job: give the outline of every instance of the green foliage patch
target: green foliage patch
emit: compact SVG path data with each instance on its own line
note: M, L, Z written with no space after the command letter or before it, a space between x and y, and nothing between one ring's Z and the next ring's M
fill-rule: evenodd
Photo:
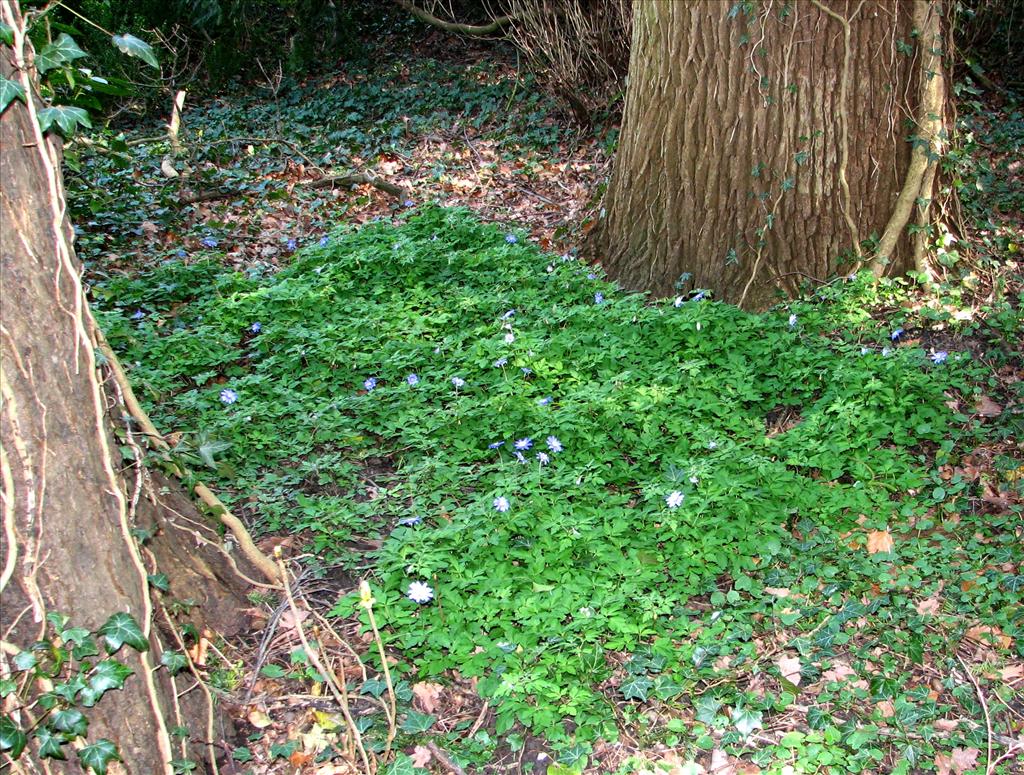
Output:
M881 561L863 550L866 531L886 529L941 507L957 494L934 485L922 448L950 448L948 390L969 391L967 354L926 351L863 314L869 277L834 284L819 297L758 316L696 295L656 302L620 290L572 256L552 256L461 211L426 206L402 221L340 232L298 253L293 264L274 276L243 275L210 262L169 261L142 278L113 280L98 290L102 323L160 429L185 433L186 449L207 465L203 475L261 530L302 534L321 562L363 567L372 576L377 614L388 638L423 675L456 668L499 702L498 734L516 722L566 740L562 719L574 719L578 740L613 735L611 702L598 688L616 671L615 653L635 655L614 682L624 700L675 698L730 642L738 662L752 658L753 623L731 609L764 602L763 586L783 586L802 552L851 553L875 576ZM839 616L849 601L827 595L782 625L821 625L821 615ZM844 568L834 563L796 571L814 591L821 581L845 590ZM731 716L752 730L772 704L741 697ZM378 551L359 553L352 547L369 535L383 539ZM834 638L864 607L825 628ZM351 615L353 600L342 600L335 612ZM708 639L683 643L690 633L707 630ZM718 612L709 621L697 599Z

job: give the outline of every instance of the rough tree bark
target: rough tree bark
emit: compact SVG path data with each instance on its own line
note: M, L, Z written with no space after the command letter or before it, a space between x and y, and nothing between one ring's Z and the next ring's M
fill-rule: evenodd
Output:
M96 630L112 613L127 612L139 622L151 645L145 654L123 648L116 656L134 671L123 688L85 709L89 722L87 741L107 738L118 744L123 763L113 765L111 772L170 773L171 759L212 759L212 738L225 732L197 691L177 697L194 679L178 684L159 665L163 648L176 649L169 617L163 615L147 575L162 571L170 577L170 595L199 603L193 614L200 624L214 620L218 632L230 634L243 626L239 612L245 604L243 589L217 549L218 536L173 483L150 479L139 467L122 473L122 455L112 433L114 422L124 424L116 390L105 390L96 360L96 332L85 298L65 212L58 139L42 137L35 116L36 105L14 100L0 117L0 272L2 315L0 322L0 500L2 515L0 595L0 677L18 676L11 658L44 636L46 613L57 612L71 616L71 625ZM14 763L0 755L0 770L11 764L14 772L81 772L70 745L65 746L68 761L40 760L31 745ZM21 56L23 39L16 28L15 47L0 46L0 76L20 83L32 94L29 63ZM18 693L4 699L3 713L28 727L43 711L25 705ZM20 17L16 2L0 2L4 21L17 28ZM149 529L157 538L143 549L130 534L134 528ZM191 729L192 740L176 741L168 731L181 724ZM121 439L127 445L142 444L137 436Z
M656 2L635 0L630 69L622 131L608 194L590 246L597 259L626 287L667 295L693 287L712 288L719 298L757 308L769 305L781 290L792 293L802 275L820 278L871 261L871 251L861 253L861 241L877 239L885 231L907 176L914 133L938 142L941 135L932 106L919 110L922 93L944 96L942 90L921 88L925 81L943 78L936 51L941 52L940 4L923 0L803 0L799 2ZM913 266L911 243L902 224L889 253L886 273L899 273ZM912 199L930 200L935 175L925 177Z

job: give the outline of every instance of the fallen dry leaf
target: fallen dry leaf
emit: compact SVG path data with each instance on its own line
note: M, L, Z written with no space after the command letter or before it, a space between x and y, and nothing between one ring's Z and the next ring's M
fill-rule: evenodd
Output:
M951 775L951 757L941 753L936 753L933 762L936 768L936 775Z
M923 616L937 614L941 609L941 600L937 597L931 597L918 602L915 606L916 611Z
M298 609L298 617L290 608L282 614L279 619L279 626L284 630L297 630L299 626L310 615L308 610Z
M791 594L791 590L789 588L785 588L765 587L764 590L767 593L773 596L781 598L786 598Z
M1024 663L1016 663L1001 669L1000 673L1002 680L1008 683L1024 677Z
M895 714L895 708L893 703L888 700L884 700L877 703L876 707L883 718L892 718Z
M975 403L975 412L980 415L986 417L997 417L1002 413L1003 407L987 396L981 394Z
M957 775L961 775L966 771L972 769L976 766L978 757L980 752L978 748L954 748L951 754L951 764L953 772Z
M438 704L439 699L443 690L443 686L437 683L425 682L420 682L413 685L412 690L420 706L425 713L433 713Z
M869 554L880 553L889 553L893 551L894 547L894 540L891 534L886 530L880 531L872 531L868 533L867 546L867 550Z
M720 749L715 749L712 753L711 760L708 771L713 775L736 775L736 768L730 764L728 754L724 751Z
M272 721L266 711L260 708L254 708L248 713L247 718L250 724L258 729L262 729L270 725Z
M414 767L421 768L426 768L432 758L432 753L428 747L420 745L416 745L413 753L410 758Z
M774 663L779 669L782 677L791 683L798 686L801 681L801 663L799 657L787 657L783 656Z
M1004 634L999 627L995 627L986 625L978 625L968 629L966 633L967 637L983 645L990 646L994 644L1003 649L1009 649L1013 644L1012 638Z

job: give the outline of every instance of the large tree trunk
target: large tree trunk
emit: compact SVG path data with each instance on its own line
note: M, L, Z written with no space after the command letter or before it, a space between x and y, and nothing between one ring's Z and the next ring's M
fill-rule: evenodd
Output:
M780 290L792 292L801 276L824 277L860 263L862 241L877 239L886 229L906 179L913 148L907 141L918 118L923 71L933 64L928 80L943 77L933 52L942 45L938 5L921 0L800 0L796 2L656 2L636 0L628 87L622 131L612 179L592 246L609 273L627 287L666 295L692 287L712 288L719 298L756 307L769 305ZM892 274L909 268L912 248L902 222L889 229L897 237L885 271ZM918 179L912 193L929 198ZM921 151L934 170L934 155ZM945 98L940 89L931 98Z
M26 681L15 656L43 638L52 642L53 630L44 617L52 612L70 616L70 625L96 631L113 613L129 613L141 627L150 648L141 652L123 646L113 657L133 670L122 690L109 693L91 708L81 707L90 722L84 743L106 738L117 744L124 765L113 765L111 772L169 773L171 759L209 759L214 752L206 746L211 725L199 691L177 699L173 680L160 664L164 643L176 650L169 619L161 614L148 574L163 572L171 578L170 595L195 599L222 631L238 630L242 585L230 583L215 552L203 559L195 536L215 547L218 539L184 497L167 494L166 483L148 489L141 468L130 474L128 488L120 473L122 454L113 436L108 409L124 429L121 403L102 388L96 361L96 339L71 242L60 175L60 144L40 134L33 105L16 100L0 115L0 283L3 315L0 327L0 494L2 498L0 650L0 678L17 678L19 690L4 699L3 715L25 730L53 716L32 701L47 688L45 681ZM12 765L15 772L82 772L72 744L61 746L67 760L39 759L36 738ZM23 58L6 45L0 48L0 75L31 89ZM160 501L175 497L174 510L192 521L186 535L164 519ZM18 6L6 0L0 6L4 21L17 27ZM131 533L138 527L160 535L143 549ZM174 741L168 731L181 724L189 728L193 740ZM11 763L9 750L0 757L0 769ZM130 447L129 436L119 442Z

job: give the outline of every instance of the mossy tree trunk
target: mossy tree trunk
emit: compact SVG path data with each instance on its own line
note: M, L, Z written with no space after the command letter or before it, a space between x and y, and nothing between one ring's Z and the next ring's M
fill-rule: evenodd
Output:
M921 78L943 78L933 52L942 48L939 4L922 0L801 0L797 2L658 2L635 0L630 68L623 124L611 182L590 247L612 276L628 287L665 295L696 287L713 289L719 298L756 307L768 306L781 292L792 292L803 275L821 278L870 261L872 254L860 246L884 234L908 174L916 125L928 122L919 109ZM903 224L895 225L898 236L884 271L895 274L910 267L912 246ZM928 125L937 143L940 128ZM924 201L932 196L917 186Z
M104 389L96 357L96 335L73 252L60 172L60 138L42 136L35 117L38 104L15 99L0 116L0 286L3 290L0 329L0 496L3 524L0 534L0 639L0 678L19 678L20 691L4 699L3 714L27 730L48 715L26 699L48 690L44 681L24 683L15 656L39 640L53 638L45 620L48 613L65 614L73 626L96 631L113 613L130 613L150 645L144 652L123 648L115 656L133 671L121 690L111 692L90 708L80 706L88 720L87 744L105 737L117 745L123 764L112 764L111 772L171 773L171 759L208 759L215 754L207 743L213 719L196 691L181 699L176 694L194 680L178 686L159 664L164 648L177 649L169 617L160 615L158 597L147 577L156 572L170 576L169 594L197 601L196 614L216 621L220 632L240 629L238 610L245 602L217 555L198 551L196 542L216 546L217 530L207 528L186 498L168 490L167 482L147 489L148 475L138 468L122 477L126 464L112 432L115 421L125 427L117 395ZM38 757L38 738L12 763L8 752L0 756L0 770L11 764L14 772L82 772L70 743L61 747L68 761ZM0 45L0 77L19 83L32 95L31 62L19 30L14 48ZM190 522L188 533L175 530L160 503L175 497L174 510ZM17 28L20 20L17 3L0 3L4 21ZM138 527L160 535L143 549L131 533ZM168 732L181 724L189 729L192 742L173 739Z

